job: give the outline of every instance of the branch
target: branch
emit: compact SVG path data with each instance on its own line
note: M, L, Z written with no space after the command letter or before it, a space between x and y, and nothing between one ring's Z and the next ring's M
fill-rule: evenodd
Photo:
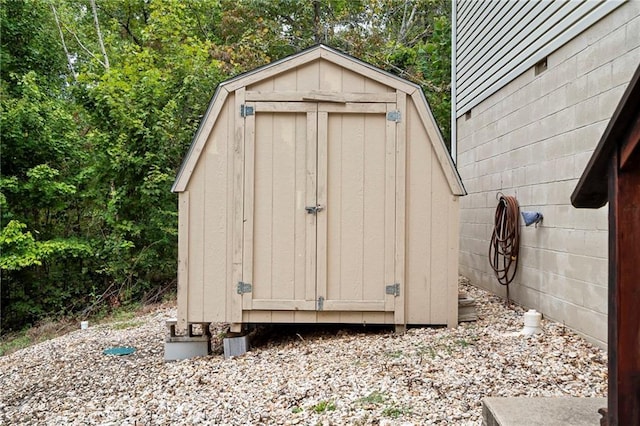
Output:
M75 81L77 82L77 76L67 47L64 38L62 30L56 10L53 3L51 3L51 8L54 15L55 21L60 34L60 36L64 51L66 56L69 69Z
M386 65L389 69L393 69L401 77L406 76L409 80L419 84L422 86L426 87L431 90L438 93L443 92L443 89L429 81L424 80L416 77L416 76L409 73L405 70L393 64L387 60L383 60L384 65Z
M209 39L209 35L202 24L200 17L200 14L195 10L191 1L187 1L186 3L188 7L195 17L198 26L204 38L205 39Z
M415 18L415 14L418 6L415 3L408 18L407 19L407 14L409 3L407 2L404 9L403 13L403 17L398 37L398 41L403 45L406 38L410 28Z
M96 56L83 44L75 33L68 27L63 23L62 24L62 25L66 31L67 30L71 35L73 35L79 46L93 58L99 62L105 68L105 64Z
M100 28L97 13L96 5L94 0L89 0L92 8L96 29L101 50L104 57L104 65L106 70L108 71L110 67L109 61L103 41L103 39Z
M416 43L420 41L432 32L432 30L430 26L426 26L428 27L423 31L417 35L410 41L406 43L405 44L410 47L413 47Z
M126 22L123 22L119 17L112 13L107 9L103 7L98 8L108 17L116 21L126 32L130 36L134 43L138 45L138 46L142 46L142 42L137 38L133 32L130 27L131 13L130 6L127 10Z

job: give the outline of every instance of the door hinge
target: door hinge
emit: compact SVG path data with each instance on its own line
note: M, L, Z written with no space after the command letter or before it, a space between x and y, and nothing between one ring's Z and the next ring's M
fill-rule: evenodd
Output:
M323 306L325 298L321 296L317 299L317 311L321 311L323 310Z
M396 284L388 285L385 288L385 293L388 295L399 296L400 294L400 284L398 283L394 283Z
M254 115L254 107L245 105L246 104L242 104L240 107L240 113L241 117L245 117L249 116Z
M401 120L401 112L397 110L393 111L391 111L387 112L387 120L389 121L400 122Z
M251 293L252 291L252 285L249 283L241 282L240 280L237 285L237 292L238 294Z

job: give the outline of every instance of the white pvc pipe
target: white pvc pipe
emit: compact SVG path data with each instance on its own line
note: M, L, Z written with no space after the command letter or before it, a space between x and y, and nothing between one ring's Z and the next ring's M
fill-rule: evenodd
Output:
M530 335L542 333L541 322L542 315L533 308L524 314L524 327L522 331L523 335Z

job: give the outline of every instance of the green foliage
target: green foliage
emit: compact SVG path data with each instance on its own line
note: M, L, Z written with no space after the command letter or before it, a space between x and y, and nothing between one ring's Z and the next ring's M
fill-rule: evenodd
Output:
M404 407L391 406L383 409L382 414L384 417L398 418L405 415L410 415L412 411L408 408Z
M2 49L0 51L0 74L3 83L11 82L15 84L17 79L30 71L54 84L59 84L61 79L67 70L63 50L59 48L59 39L48 2L37 0L0 0L0 21Z
M384 403L387 399L386 395L378 391L373 392L367 396L359 399L359 403L360 402L364 404L380 404Z
M330 401L323 400L312 406L312 411L318 414L321 414L327 411L335 411L337 407L336 406L334 402Z
M449 133L450 5L447 0L134 0L96 1L99 29L87 0L0 0L1 60L0 75L0 132L2 139L0 190L0 263L2 278L2 332L28 325L45 316L104 309L139 300L175 281L177 262L177 203L170 187L215 88L221 81L319 43L326 43L421 85L446 139Z
M27 225L12 219L5 227L0 234L0 267L7 270L19 270L25 267L35 265L40 265L41 261L38 258L38 251L36 247L36 242L30 232L22 232Z
M9 338L0 340L0 357L9 354L18 350L30 346L35 342L27 335L26 331L18 335L12 336Z
M78 171L86 164L87 154L83 148L75 103L68 97L64 54L56 41L56 29L48 3L35 1L5 1L2 5L2 47L1 56L3 60L0 105L0 132L2 139L0 202L2 213L0 220L0 261L2 285L2 332L29 324L44 316L72 309L89 278L87 269L93 257L89 236L82 232L84 207L78 197L78 185L83 184Z
M4 228L0 233L0 268L7 270L18 270L35 265L40 266L46 261L60 257L78 257L91 255L91 249L86 243L71 239L64 239L41 241L36 241L30 231L24 232L27 225L12 219Z

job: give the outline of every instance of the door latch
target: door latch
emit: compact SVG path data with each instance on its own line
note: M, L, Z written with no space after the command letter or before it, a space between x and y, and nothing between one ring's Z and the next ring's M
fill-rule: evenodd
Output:
M317 206L309 206L305 207L306 212L309 214L316 214L324 209L324 207L320 205L315 205Z

